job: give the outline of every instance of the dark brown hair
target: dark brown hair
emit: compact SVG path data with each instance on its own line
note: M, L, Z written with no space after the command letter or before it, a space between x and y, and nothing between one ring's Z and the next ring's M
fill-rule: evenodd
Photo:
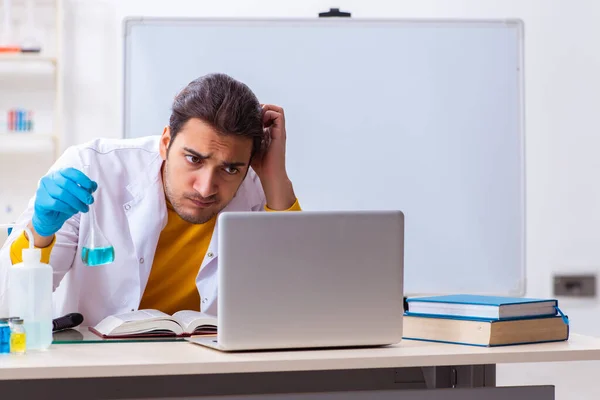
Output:
M264 138L262 119L262 109L257 98L248 86L225 74L219 73L203 76L189 83L174 99L169 123L171 134L171 140L169 146L187 121L192 118L197 118L210 125L221 134L228 134L251 138L253 143L251 155L251 159L260 151Z

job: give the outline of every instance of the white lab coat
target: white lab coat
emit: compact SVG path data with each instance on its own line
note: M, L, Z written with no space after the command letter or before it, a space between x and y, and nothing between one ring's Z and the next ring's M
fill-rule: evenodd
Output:
M161 172L162 159L159 153L159 136L133 139L101 139L67 149L50 170L68 167L81 169L84 164L92 165L90 175L99 185L94 204L98 225L115 248L115 261L111 264L95 267L86 266L81 260L81 252L89 226L89 214L78 213L67 221L57 234L57 238L51 254L50 263L54 271L54 317L73 312L83 313L86 325L94 325L106 316L138 309L150 273L159 236L167 221L167 212ZM213 234L208 250L203 259L196 281L201 301L201 311L217 315L217 266L218 250L217 235ZM263 211L266 201L260 182L254 171L250 170L234 198L223 211ZM7 306L8 269L10 265L10 246L33 216L34 195L25 211L17 220L15 228L0 251L0 305Z

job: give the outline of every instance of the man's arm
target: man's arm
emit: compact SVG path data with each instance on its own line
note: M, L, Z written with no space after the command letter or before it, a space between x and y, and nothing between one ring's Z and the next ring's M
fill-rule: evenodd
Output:
M292 206L285 210L276 210L269 208L266 204L264 207L265 211L271 211L269 212L276 211L302 211L298 200L296 199L292 205Z
M263 109L263 123L269 146L262 154L257 155L257 159L253 161L252 167L260 179L265 196L268 209L274 211L281 211L288 210L293 207L297 200L294 192L292 183L287 174L285 158L286 146L286 139L285 118L283 108L273 105L262 105Z
M34 244L42 249L42 261L50 263L54 270L53 279L53 285L55 289L71 267L77 251L79 232L80 213L75 213L63 223L59 230L50 235L39 235L41 240L34 239ZM7 306L8 271L11 265L21 261L21 253L22 249L29 246L29 239L24 233L24 227L29 225L31 230L38 195L37 192L30 200L26 209L18 218L11 234L0 250L0 310ZM69 148L50 169L48 175L63 168L70 167L81 168L78 154L76 148Z
M267 202L268 209L276 211L280 211L287 210L294 205L297 201L292 184L286 174L284 176L270 180L263 184L263 188Z
M49 262L53 269L53 290L57 287L65 275L69 270L74 260L78 245L79 227L79 213L65 222L61 229L54 235L52 244L47 248L42 250L42 262ZM3 246L0 250L0 311L7 310L8 304L8 272L11 265L21 261L21 250L25 247L29 247L29 241L24 233L23 229L31 220L33 213L34 196L30 202L28 207L16 222L11 234Z

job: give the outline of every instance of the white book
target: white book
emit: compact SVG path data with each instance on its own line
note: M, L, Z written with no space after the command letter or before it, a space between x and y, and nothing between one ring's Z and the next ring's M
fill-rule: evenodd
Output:
M172 316L157 310L147 309L116 315L112 315L105 318L95 326L88 329L98 335L105 338L147 337L150 336L186 336L206 334L216 334L217 328L217 317L200 312L187 310L176 312Z

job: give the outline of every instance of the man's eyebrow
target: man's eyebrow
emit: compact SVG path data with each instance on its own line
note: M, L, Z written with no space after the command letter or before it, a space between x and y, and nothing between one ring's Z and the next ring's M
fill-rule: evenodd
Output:
M246 163L242 162L223 162L223 165L227 167L241 167L246 166Z
M202 160L204 160L210 158L210 155L204 155L192 149L185 147L184 146L184 150L189 153ZM242 167L248 165L244 162L223 162L222 165L228 167L232 168L233 167Z
M210 158L210 155L204 155L192 149L185 147L184 146L184 150L199 158L204 160Z

